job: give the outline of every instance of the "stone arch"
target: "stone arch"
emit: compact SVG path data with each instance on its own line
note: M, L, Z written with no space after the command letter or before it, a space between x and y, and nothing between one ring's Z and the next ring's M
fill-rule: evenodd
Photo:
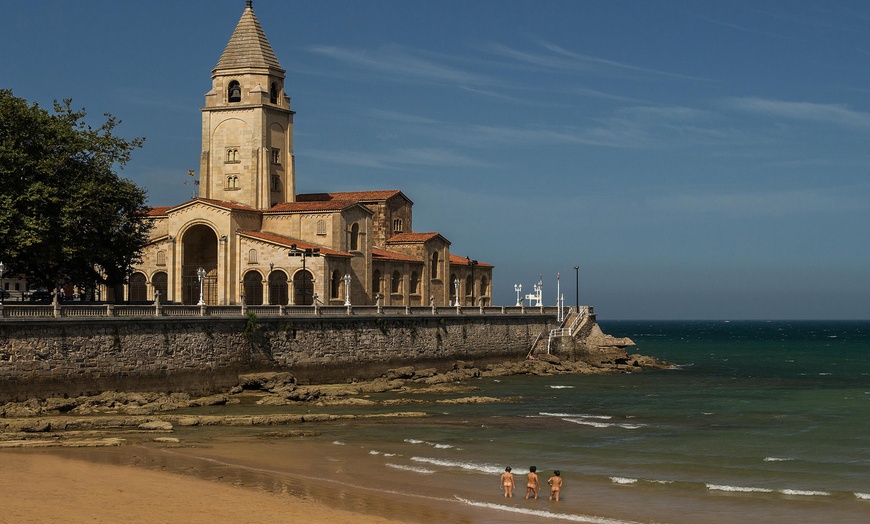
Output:
M372 276L372 287L371 285L372 293L372 301L376 300L377 295L381 293L382 274L380 270L374 270Z
M248 270L243 277L243 283L244 303L247 305L263 305L263 278L259 271L255 270Z
M233 80L228 84L227 95L227 102L232 103L237 103L241 101L241 97L242 93L240 84L237 80Z
M352 224L350 231L350 251L359 251L359 243L360 227L358 221Z
M332 274L330 288L330 298L335 299L340 298L340 294L342 285L342 276L340 271L336 270Z
M154 273L151 278L153 290L155 294L159 292L159 296L162 303L168 300L168 274L164 271L159 271Z
M269 276L269 304L274 305L287 305L289 297L288 292L288 278L286 273L282 270L273 270Z
M308 270L300 270L293 274L294 302L295 305L312 305L314 302L314 278L312 273Z
M148 300L147 295L147 279L145 274L137 271L130 276L128 298L130 302L144 302Z
M182 303L187 304L197 304L200 296L200 282L197 272L200 267L207 271L202 283L202 295L205 303L211 305L218 304L218 236L214 229L206 224L200 223L191 226L182 235Z

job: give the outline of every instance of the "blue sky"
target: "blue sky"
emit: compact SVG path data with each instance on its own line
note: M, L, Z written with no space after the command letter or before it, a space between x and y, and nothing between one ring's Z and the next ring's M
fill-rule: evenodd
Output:
M414 230L440 232L452 242L451 252L495 264L494 303L513 305L517 282L528 292L543 274L545 303L555 304L556 274L560 273L566 304L575 304L575 266L579 266L580 303L594 305L601 319L870 319L870 177L870 4L865 2L669 1L302 1L254 0L254 9L287 75L286 89L296 110L295 145L298 192L400 189L414 201ZM119 133L148 139L122 174L147 188L152 205L173 205L191 197L183 183L188 169L199 169L201 112L213 69L244 9L244 0L126 1L4 1L4 54L0 64L0 86L48 107L54 99L70 98L95 118L108 111L124 120Z

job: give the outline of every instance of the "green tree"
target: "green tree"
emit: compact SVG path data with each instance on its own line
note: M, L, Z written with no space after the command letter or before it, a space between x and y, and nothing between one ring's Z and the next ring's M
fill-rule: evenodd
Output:
M53 113L13 95L12 90L0 90L0 257L8 266L10 272L27 276L31 281L51 288L57 284L72 283L89 288L102 284L117 289L125 283L132 265L138 263L151 227L150 221L145 219L148 209L145 190L116 174L130 159L131 152L143 144L143 138L125 139L112 134L121 121L106 113L106 121L96 129L85 123L85 110L73 110L70 99L54 103Z

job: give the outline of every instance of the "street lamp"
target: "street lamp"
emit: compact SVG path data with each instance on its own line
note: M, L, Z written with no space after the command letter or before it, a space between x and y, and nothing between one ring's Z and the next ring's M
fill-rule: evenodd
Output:
M343 278L345 289L345 306L351 306L350 293L351 277L349 274L345 274Z
M269 273L267 277L268 300L268 304L273 305L273 293L272 282L271 278L274 268L274 262L269 262Z
M522 305L520 296L522 289L522 285L520 284L515 284L514 287L515 291L517 294L517 298L516 307L521 307Z
M197 305L201 306L205 305L203 297L203 286L204 280L206 276L206 270L202 267L197 268L197 275L199 282L200 291L199 296L199 301Z
M477 260L470 259L470 257L466 257L468 266L471 268L471 276L472 280L471 285L471 306L475 306L475 296L474 294L475 288L474 267L479 264Z
M457 277L454 281L454 293L455 295L454 306L458 307L460 306L459 295L459 290L460 282L458 278Z
M302 296L302 305L306 305L306 295L308 291L307 281L306 258L309 257L320 257L320 248L298 248L296 244L292 244L289 249L288 256L298 256L302 257L302 288L301 292ZM316 297L312 290L312 299L314 304Z
M575 272L575 308L577 313L579 314L579 266L574 266Z

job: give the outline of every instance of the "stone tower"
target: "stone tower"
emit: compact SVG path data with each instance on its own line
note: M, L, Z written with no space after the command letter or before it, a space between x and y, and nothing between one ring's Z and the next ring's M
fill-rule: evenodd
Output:
M248 0L244 11L212 74L212 89L205 95L205 106L202 110L202 150L200 164L200 197L237 203L265 211L278 203L295 201L295 162L293 152L293 112L290 108L290 99L284 92L285 73L269 43L252 8L252 1Z

